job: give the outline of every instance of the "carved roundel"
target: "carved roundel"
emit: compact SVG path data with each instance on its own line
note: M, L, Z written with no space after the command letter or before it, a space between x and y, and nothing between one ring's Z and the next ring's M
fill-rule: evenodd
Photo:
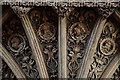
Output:
M114 40L110 38L107 38L103 40L100 44L100 50L103 54L107 55L111 55L115 50L115 44Z
M26 45L26 44L25 40L23 36L19 34L15 34L11 36L10 37L8 40L8 45L11 51L12 50L14 52L19 52L23 50L24 50L24 49Z
M46 23L41 24L38 31L39 36L43 39L47 41L50 41L54 36L55 38L55 32L56 34L55 27L50 23L46 22Z
M75 23L70 27L69 32L70 36L75 40L82 40L86 38L88 34L88 30L86 25L85 24L81 22L76 22L78 23Z

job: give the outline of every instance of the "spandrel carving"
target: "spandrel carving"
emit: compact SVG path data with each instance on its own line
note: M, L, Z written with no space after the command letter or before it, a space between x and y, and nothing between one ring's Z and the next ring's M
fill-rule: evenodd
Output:
M34 55L33 57L31 49L30 47L26 36L24 31L22 27L22 25L18 18L14 16L16 18L12 18L12 20L7 22L6 23L3 28L3 34L2 41L3 39L3 44L6 48L11 54L14 58L16 61L20 66L28 78L39 78L39 73L37 69L36 63L34 59Z
M58 35L57 33L58 29L57 31L58 21L58 17L57 15L51 7L40 7L42 8L37 9L39 8L35 8L29 12L29 17L31 20L31 22L33 26L35 31L36 31L36 35L37 35L40 42L42 53L43 51L44 58L48 72L50 78L57 78L58 76L58 44L57 35Z
M67 37L68 55L68 61L69 77L71 78L75 78L77 74L78 70L79 72L80 67L82 64L81 62L85 54L85 49L87 45L91 31L94 28L91 26L94 26L95 19L97 18L95 12L90 10L89 11L81 9L77 9L72 12L71 13L68 17L68 24Z
M108 21L109 22L106 22L104 26L105 26L103 30L100 38L98 44L96 51L93 58L94 58L94 59L91 65L90 64L91 68L89 70L88 77L89 79L94 78L94 79L96 78L100 78L101 75L105 69L112 59L113 56L117 53L118 49L117 47L118 45L117 46L118 41L119 41L117 36L119 31L119 27L118 29L115 25L114 26L112 22Z

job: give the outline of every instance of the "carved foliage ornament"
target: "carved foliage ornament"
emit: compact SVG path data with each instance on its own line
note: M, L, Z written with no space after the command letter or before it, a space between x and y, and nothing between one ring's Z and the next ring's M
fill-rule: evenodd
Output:
M42 43L46 43L43 45L47 45L43 48L44 55L45 53L48 57L46 65L47 65L48 69L50 71L50 75L51 79L53 76L53 78L58 76L56 74L57 70L57 66L58 64L56 58L55 60L55 55L53 55L57 53L57 47L56 49L55 45L51 44L53 43L54 40L55 42L56 36L55 38L56 33L55 26L45 20L43 24L41 24L38 30L38 34ZM44 17L45 19L48 17Z
M44 60L45 58L47 68L50 78L54 78L58 77L58 56L57 51L58 53L57 44L57 39L56 37L57 33L56 35L57 31L57 24L58 24L57 20L56 16L57 17L53 10L52 9L51 7L50 9L47 7L43 7L43 9L35 9L31 10L30 14L30 18L32 23L35 28L35 29L37 32L38 37L40 41L41 46L42 44L42 48L44 55Z
M106 22L105 27L101 35L100 39L98 43L98 46L95 53L94 57L93 57L94 59L91 65L90 64L91 68L89 69L88 78L100 78L101 75L104 70L109 63L113 56L117 51L117 44L115 43L117 43L116 39L117 41L118 28L117 28L110 22Z
M91 29L90 28L92 24L93 26L93 23L96 17L95 16L94 12L88 11L88 12L84 10L83 11L81 10L83 12L77 12L79 11L75 10L68 16L68 22L69 20L68 25L69 25L68 28L68 44L67 42L68 48L68 61L69 77L71 78L75 78L80 67L82 59L83 58L85 54L85 49L88 38L87 40L88 36L89 37Z
M35 60L33 58L32 52L30 46L28 44L27 39L26 37L23 29L20 22L16 17L15 15L15 18L14 18L6 24L3 28L3 36L2 40L6 42L2 42L5 44L3 44L9 51L15 59L19 65L20 65L24 72L27 76L29 78L39 78L39 74L37 70Z

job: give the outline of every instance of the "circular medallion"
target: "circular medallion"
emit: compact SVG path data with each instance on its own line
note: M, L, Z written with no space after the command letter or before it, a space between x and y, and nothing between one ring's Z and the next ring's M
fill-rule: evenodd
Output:
M107 38L103 40L100 44L100 50L103 54L107 55L111 55L115 50L115 44L114 40L111 39L111 38Z
M55 28L52 24L47 22L48 23L44 23L40 25L38 32L39 36L43 39L49 42L55 35Z
M88 30L86 25L85 24L81 22L76 22L78 23L75 23L70 27L69 32L70 36L75 40L82 40L86 38L88 34Z
M8 40L8 45L11 51L12 50L14 52L19 52L23 50L25 48L26 44L24 37L19 34L15 34L11 36L10 37Z

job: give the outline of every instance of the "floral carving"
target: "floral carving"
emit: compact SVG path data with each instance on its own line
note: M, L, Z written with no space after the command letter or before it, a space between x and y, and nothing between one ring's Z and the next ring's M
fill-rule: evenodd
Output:
M58 56L57 41L57 36L56 38L57 32L58 21L56 20L58 20L56 14L55 14L53 9L49 7L43 7L40 9L35 9L31 10L29 15L32 23L35 29L36 32L37 30L37 34L39 41L40 39L40 44L42 48L43 54L44 52L44 57L46 64L48 72L50 78L57 78L58 76Z
M46 64L48 68L49 74L50 72L50 77L53 78L53 77L57 77L56 72L57 74L57 66L58 64L56 58L55 60L55 56L57 52L57 47L56 49L54 45L53 47L53 43L52 45L53 41L57 40L56 39L55 34L56 36L56 31L55 26L53 26L50 22L46 21L49 19L45 16L43 19L44 21L45 22L41 24L38 30L38 33L41 43L44 43L42 44L46 46L43 47L43 51L45 55L46 54L48 58L45 60L47 60Z
M48 45L44 48L43 52L48 56L47 63L46 63L48 67L51 74L50 78L51 77L57 77L57 75L55 74L57 70L56 69L58 65L58 63L55 58L55 53L56 55L57 49L52 45Z
M21 25L21 22L16 17L14 18L5 25L8 27L3 27L3 38L2 38L4 42L3 42L5 47L8 49L11 54L15 59L18 64L20 65L24 72L27 76L29 78L39 78L39 74L37 68L35 67L37 67L34 59L33 58L32 52L28 42L27 43L27 39L23 29Z
M118 32L118 28L117 28L110 22L106 22L105 27L101 35L100 40L99 40L97 49L94 56L94 59L91 65L91 68L89 69L88 78L100 78L101 75L104 70L112 58L113 54L114 56L117 51L117 46L116 42L117 43L116 41Z
M68 23L69 27L68 28L68 45L67 43L68 47L68 65L69 73L69 77L74 78L76 77L77 73L77 72L79 69L81 65L81 62L85 54L85 49L88 38L87 40L88 36L89 37L91 29L90 28L95 19L95 14L91 11L85 11L85 10L82 12L80 12L76 10L73 11L75 12L72 12L68 17L68 21L71 23Z

